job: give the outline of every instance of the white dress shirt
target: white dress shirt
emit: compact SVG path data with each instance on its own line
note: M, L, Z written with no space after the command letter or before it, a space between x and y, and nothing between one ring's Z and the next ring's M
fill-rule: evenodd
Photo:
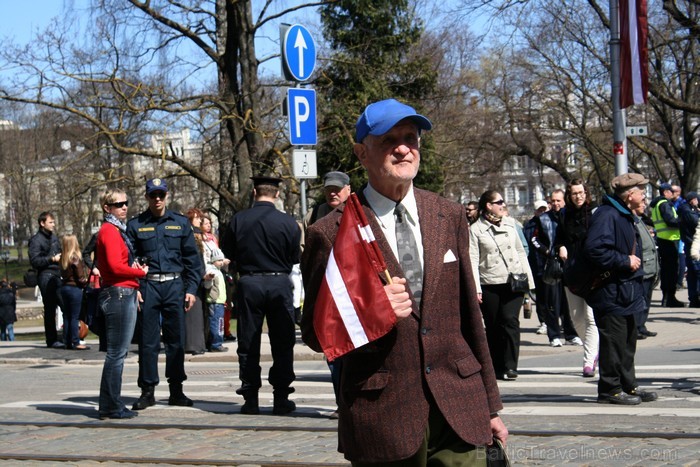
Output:
M398 259L398 251L395 229L395 218L394 211L397 203L379 193L368 183L363 193L375 215L380 226L396 258ZM415 238L419 254L421 268L424 269L422 237L420 227L420 222L413 187L412 187L401 201L406 210L408 223Z

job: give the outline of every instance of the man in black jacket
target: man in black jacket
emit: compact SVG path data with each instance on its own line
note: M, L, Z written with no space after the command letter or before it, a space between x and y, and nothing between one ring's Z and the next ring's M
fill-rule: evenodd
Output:
M58 290L61 286L61 276L59 263L61 258L61 249L58 237L54 234L55 224L55 218L51 212L42 212L38 218L39 230L29 241L29 257L31 265L38 273L38 283L42 298L44 310L44 322L46 345L50 348L61 348L65 347L58 337L56 326L56 310L59 303Z

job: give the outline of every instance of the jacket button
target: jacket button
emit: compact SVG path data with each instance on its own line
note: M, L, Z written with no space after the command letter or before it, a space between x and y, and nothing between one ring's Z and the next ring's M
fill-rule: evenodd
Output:
M432 367L428 366L426 368L426 374L430 374L431 370L431 368Z
M421 329L421 333L424 335L426 335L428 333L428 329L424 327Z

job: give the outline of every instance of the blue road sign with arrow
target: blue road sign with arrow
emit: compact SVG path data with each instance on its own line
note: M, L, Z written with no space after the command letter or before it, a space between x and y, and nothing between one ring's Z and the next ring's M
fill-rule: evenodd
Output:
M283 60L285 68L289 73L293 79L299 82L304 82L310 78L315 68L316 62L316 47L310 32L303 26L296 24L287 29L283 42Z

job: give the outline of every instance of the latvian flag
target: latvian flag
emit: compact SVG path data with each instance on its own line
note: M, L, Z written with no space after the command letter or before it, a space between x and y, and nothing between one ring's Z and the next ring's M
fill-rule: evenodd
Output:
M386 265L356 194L352 193L346 202L340 225L329 259L314 309L313 326L327 360L331 361L388 333L396 323L396 317L384 290L384 284L380 276L386 269Z
M648 55L647 36L648 32L647 11L647 0L619 0L620 28L620 37L621 41L620 56L620 107L623 109L635 104L643 104L647 102L648 79Z

